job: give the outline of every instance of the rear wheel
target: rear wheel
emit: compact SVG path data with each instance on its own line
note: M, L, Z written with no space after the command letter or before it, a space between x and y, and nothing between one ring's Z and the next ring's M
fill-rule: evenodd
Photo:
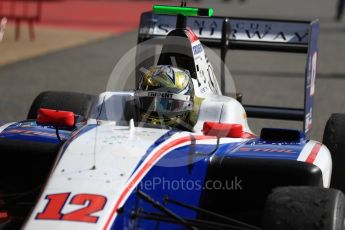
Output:
M328 148L331 153L333 164L332 170L331 187L342 190L345 193L345 167L344 169L345 161L345 114L332 114L327 123L324 131L323 142Z
M73 112L84 117L88 117L90 111L93 103L94 103L96 96L88 94L72 92L54 91L47 91L43 92L36 97L32 104L27 117L29 119L36 119L38 110L41 108L69 111Z
M315 230L344 230L345 199L343 193L339 190L314 187L282 187L274 190L267 200L264 213L263 230L298 230L302 229Z

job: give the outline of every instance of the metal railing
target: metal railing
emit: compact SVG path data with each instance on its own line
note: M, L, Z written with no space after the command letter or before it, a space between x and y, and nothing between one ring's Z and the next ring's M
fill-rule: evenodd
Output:
M0 0L0 18L6 17L9 21L13 21L15 25L15 39L18 40L20 39L20 28L22 23L27 23L29 30L29 35L31 40L34 40L35 38L34 24L39 21L40 21L42 12L42 0Z

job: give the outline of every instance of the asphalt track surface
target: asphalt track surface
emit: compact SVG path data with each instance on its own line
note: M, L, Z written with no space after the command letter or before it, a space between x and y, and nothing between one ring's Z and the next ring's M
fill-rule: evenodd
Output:
M57 90L74 91L97 94L105 90L108 78L118 60L131 48L135 45L137 32L133 31L120 36L103 39L79 46L59 51L42 56L6 65L0 67L0 121L12 121L24 119L35 96L44 90ZM206 6L214 6L216 14L221 15L249 17L295 19L314 19L319 18L321 23L321 33L319 39L319 45L320 49L313 123L312 138L318 140L322 140L323 130L326 122L331 113L345 112L345 100L344 96L345 84L345 22L341 23L332 22L335 10L335 0L326 1L322 0L247 0L246 4L241 4L234 0L227 3L211 0L201 2ZM303 107L303 89L305 58L301 55L254 52L236 52L229 53L227 62L234 78L237 91L244 93L244 103L251 104ZM263 127L278 127L301 128L301 123L292 122L260 120L249 120L252 128L256 133Z

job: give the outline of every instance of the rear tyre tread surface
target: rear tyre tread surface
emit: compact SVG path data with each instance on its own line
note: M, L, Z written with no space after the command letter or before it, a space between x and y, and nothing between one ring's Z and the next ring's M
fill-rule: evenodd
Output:
M331 152L332 160L333 164L332 171L331 183L331 187L342 190L345 193L345 167L344 169L345 161L345 114L332 114L327 123L324 131L323 142Z
M301 230L305 229L312 230L344 230L345 197L342 192L338 190L315 187L282 187L274 190L268 197L264 213L263 230Z

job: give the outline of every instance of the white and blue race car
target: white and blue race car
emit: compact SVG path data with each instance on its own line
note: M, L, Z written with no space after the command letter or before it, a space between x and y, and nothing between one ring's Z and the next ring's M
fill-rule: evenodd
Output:
M135 90L105 92L97 96L67 92L45 92L39 95L33 103L26 121L0 125L0 229L54 230L103 229L248 229L280 230L284 229L333 230L344 230L345 201L342 164L345 164L343 134L345 119L343 115L333 115L327 124L324 139L326 145L306 138L312 123L312 110L316 69L318 22L291 21L222 17L209 17L214 10L185 7L155 6L154 11L142 14L138 44L156 37L164 44L158 61L158 65L176 65L188 70L191 75L196 95L202 99L196 124L191 130L155 126L141 121L130 115L136 109L132 102L135 96ZM307 53L304 108L300 109L242 105L237 99L225 95L224 76L215 76L211 63L206 56L202 43L212 47L220 48L223 61L228 50L239 49ZM303 130L264 128L259 135L255 135L248 126L247 117L298 120L304 121ZM184 41L171 45L168 40L175 36ZM145 60L145 65L155 60ZM182 50L182 54L175 51Z

